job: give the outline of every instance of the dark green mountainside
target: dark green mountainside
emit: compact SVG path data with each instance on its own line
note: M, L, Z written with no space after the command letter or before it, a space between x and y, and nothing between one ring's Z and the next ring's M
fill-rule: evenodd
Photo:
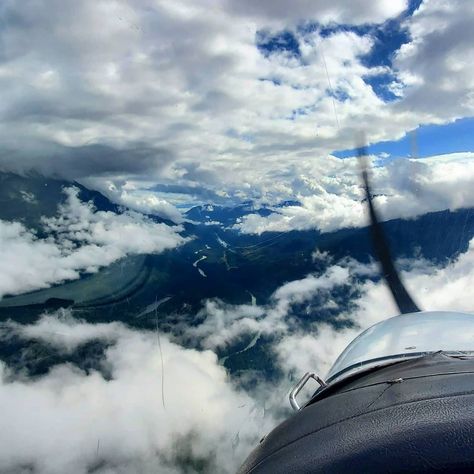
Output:
M317 231L294 231L286 233L266 233L260 236L240 234L231 228L232 218L242 213L242 209L213 208L208 206L188 213L193 222L185 222L183 235L192 239L181 247L155 255L138 255L126 257L94 274L84 274L80 279L35 292L4 298L0 303L0 318L26 322L34 320L42 313L62 306L71 308L76 316L91 321L122 321L133 326L153 329L157 324L164 332L181 334L184 327L199 324L202 318L199 314L205 299L218 298L231 304L266 304L274 291L285 282L303 278L309 273L322 274L330 263L328 259L313 259L312 255L315 250L328 253L332 264L348 257L367 263L373 257L368 228L345 229L323 234ZM446 211L431 213L412 220L396 219L383 224L395 257L422 257L440 264L465 251L474 233L474 219L470 209L462 209L454 212ZM80 189L79 197L83 201L92 201L96 209L118 213L123 210L101 194L74 183L35 176L23 177L11 174L0 174L0 220L20 220L28 228L41 229L41 216L54 216L58 206L66 198L61 188L73 185ZM230 369L266 367L268 354L264 352L265 341L261 340L249 350L225 361ZM316 320L331 320L335 314L331 308L321 309L314 300L298 310L302 324ZM353 290L349 287L332 295L339 306L350 305ZM228 352L235 353L247 345L249 341L243 341ZM224 215L224 224L205 224L209 220L214 221ZM155 216L157 223L164 220ZM244 211L251 209L246 203Z

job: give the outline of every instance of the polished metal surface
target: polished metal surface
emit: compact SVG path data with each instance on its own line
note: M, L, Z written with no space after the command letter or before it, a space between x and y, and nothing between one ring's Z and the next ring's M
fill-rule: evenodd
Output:
M301 407L298 403L296 398L298 394L302 389L308 381L311 378L318 382L321 387L325 387L327 385L325 381L320 378L320 377L313 373L307 372L298 382L291 391L289 395L290 404L295 411L299 411Z

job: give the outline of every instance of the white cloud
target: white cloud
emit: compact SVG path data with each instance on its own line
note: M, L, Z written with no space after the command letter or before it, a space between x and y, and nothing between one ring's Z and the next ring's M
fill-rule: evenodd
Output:
M347 314L343 313L339 316L342 321L346 320L352 322L355 326L344 329L337 329L325 323L314 325L314 331L309 333L296 332L283 338L276 348L280 362L288 371L299 375L308 370L315 370L324 376L345 346L363 330L375 323L397 314L398 312L384 283L368 281L359 287L363 295L356 301L357 309ZM468 250L444 266L437 267L427 262L410 262L414 265L410 271L402 272L405 283L423 310L440 310L474 312L470 289L474 283L474 240L471 240Z
M365 328L398 313L383 283L360 280L357 275L373 273L373 268L347 259L335 266L326 255L318 255L329 262L326 272L287 283L278 289L265 306L235 306L209 301L201 316L207 317L200 326L187 328L185 336L193 338L205 348L223 348L244 335L258 333L273 337L274 362L283 372L282 378L270 386L260 380L247 392L236 388L214 353L209 350L186 349L169 340L166 335L129 329L121 323L93 324L74 319L68 312L45 315L34 324L24 325L11 322L1 327L3 340L13 334L27 341L39 341L62 353L69 354L88 341L101 340L108 344L102 364L112 376L109 380L94 370L86 373L68 364L58 365L46 374L30 379L23 373L15 374L2 363L0 399L3 409L0 418L4 428L0 434L0 471L33 465L38 473L84 472L96 465L99 472L163 472L167 474L183 473L179 459L184 453L187 460L210 460L205 472L214 473L233 472L261 436L285 415L286 393L293 380L309 369L323 376L348 342ZM472 310L471 289L474 283L474 239L467 251L440 268L426 261L415 261L402 276L424 309ZM303 330L295 321L294 305L310 303L316 294L323 306L329 304L338 311L339 330L325 322L314 322ZM353 310L342 309L332 299L333 292L342 285L353 290Z
M0 417L3 429L0 435L0 471L5 472L31 465L36 473L87 473L94 467L101 473L112 472L175 473L195 471L180 469L180 458L187 461L187 469L191 469L188 462L209 462L206 472L233 473L256 441L262 430L269 429L274 420L264 419L255 399L235 388L212 352L186 349L173 343L164 335L160 336L161 352L158 348L157 334L132 330L119 323L94 325L75 320L70 317L47 316L30 326L10 326L24 339L41 339L59 349L71 350L90 340L105 340L110 343L101 362L112 375L107 380L98 372L85 373L69 364L56 366L46 374L34 379L12 373L2 362L0 366L0 402L3 408Z
M91 180L90 184L92 188L99 187L101 192L109 198L113 202L138 212L158 216L172 221L178 224L184 221L182 214L177 208L165 199L159 197L156 193L146 190L138 189L131 183L121 183L101 180L97 181Z
M156 194L151 192L141 191L135 193L126 191L122 193L118 202L123 204L129 208L143 213L155 215L168 219L176 223L182 223L184 220L179 210L169 202L156 196Z
M322 291L328 291L332 289L336 286L346 284L349 278L349 273L346 269L336 265L330 267L324 275L320 277L316 277L312 275L306 277L306 278L287 283L274 292L274 297L280 302L284 302L285 307L290 304L303 302L312 296L317 292Z
M407 85L403 101L394 108L396 112L413 110L419 113L425 113L430 117L429 121L438 122L464 116L472 116L474 109L474 82L473 75L474 47L473 49L474 33L470 27L474 13L473 3L467 0L456 0L452 1L425 1L412 18L406 22L412 38L411 42L401 47L396 56L394 65L400 76Z
M84 0L70 5L59 0L5 0L0 8L0 85L2 89L0 170L36 169L47 174L95 180L99 189L115 183L118 201L145 212L153 212L179 222L179 212L158 194L144 191L159 182L235 200L253 199L271 204L296 197L303 205L280 209L271 217L249 216L237 225L244 232L317 228L326 231L347 226L363 226L365 219L356 161L327 156L331 151L354 147L354 133L366 126L370 142L398 138L421 123L443 123L474 114L473 4L467 0L425 1L414 16L404 21L412 39L395 54L393 66L369 67L360 60L377 42L371 32L363 36L341 30L325 37L295 29L299 20L358 24L394 18L407 6L405 0L370 2L359 0L234 2ZM67 354L90 339L112 342L103 361L114 375L110 381L97 372L86 374L66 364L32 380L2 367L1 391L0 470L35 466L40 473L84 472L95 466L98 472L178 472L177 455L190 452L191 457L215 459L209 472L232 472L271 421L257 417L261 385L251 394L235 390L213 352L184 349L161 336L165 381L166 410L161 401L162 375L156 334L133 331L117 323L96 325L48 316L31 326L9 326L24 339L38 339ZM206 320L187 334L204 348L225 348L244 335L275 336L275 360L287 378L310 369L325 373L340 350L363 328L396 313L384 285L357 278L374 270L351 260L331 265L323 275L311 275L278 288L268 304L235 306L209 300L200 316ZM120 215L92 210L69 191L67 203L45 225L52 235L42 239L19 223L0 221L0 297L49 286L94 271L126 255L164 251L182 244L181 228L161 225L132 212ZM474 206L471 190L474 176L472 154L397 162L374 170L373 188L384 219L416 216L430 211ZM423 261L403 274L423 308L471 310L473 243L466 253L440 269ZM317 294L325 308L340 309L331 292L344 284L360 292L354 312L339 311L340 322L353 322L353 328L341 330L317 322L302 334L292 313L294 304L307 304ZM280 29L292 31L299 43L301 59L281 51L264 57L255 45L258 31L273 33ZM398 99L387 105L362 78L382 73L393 74L398 82L390 86ZM333 101L329 88L343 98ZM272 399L278 390L273 389L264 395Z
M280 342L275 346L275 351L277 355L280 365L284 367L286 372L293 374L296 378L301 376L307 371L313 371L323 377L329 370L334 362L348 344L357 334L360 330L351 328L334 330L334 327L327 324L319 324L310 334L298 333L294 333L282 338Z
M305 278L287 283L276 291L267 306L233 306L218 302L209 302L201 314L206 316L204 323L190 332L200 337L202 345L207 348L223 348L245 335L260 333L276 338L274 349L278 365L287 376L299 376L309 370L315 370L324 376L344 347L364 329L386 318L397 315L398 311L385 284L359 278L374 274L374 264L364 265L352 259L345 259L336 265L331 263L322 275L309 275ZM401 273L407 287L423 310L474 311L470 289L474 284L474 240L471 240L468 250L443 266L439 267L425 260L413 260L403 262L409 269ZM320 310L326 306L336 310L338 328L326 322L314 322L303 331L296 322L293 308L294 304L308 303L317 296ZM352 309L348 310L340 307L332 298L334 291L344 286L350 289ZM311 313L317 312L319 308L311 306Z
M377 195L374 199L383 220L398 218L413 218L430 212L448 209L453 210L474 207L474 200L471 190L474 180L474 153L467 152L421 159L395 160L388 165L373 167L372 192ZM316 228L326 232L346 227L359 227L367 225L366 206L362 200L364 196L359 173L357 158L344 159L330 158L326 162L326 171L313 168L312 177L310 167L301 178L302 184L298 189L301 206L290 206L274 209L275 213L268 216L252 214L246 216L234 226L243 232L260 234L266 231L275 232Z
M265 306L247 305L230 305L218 300L207 300L205 306L199 316L205 318L203 323L186 331L204 347L210 349L224 348L237 341L244 334L257 334L270 335L287 332L291 322L286 319L291 313L291 306L298 303L302 303L312 298L317 294L323 295L330 301L330 291L340 285L349 284L349 272L345 268L335 265L329 268L326 273L321 276L309 275L303 279L287 283L276 290L271 298L271 303Z
M39 340L52 346L63 353L71 353L80 346L92 340L99 340L107 342L114 342L126 332L124 325L118 322L90 324L74 319L69 311L61 309L55 313L43 315L35 324L27 325L22 325L11 321L7 321L4 326L9 328L20 335L23 338L29 340Z
M97 272L100 268L128 255L147 253L159 253L185 243L186 239L178 234L183 229L178 226L173 227L154 222L137 213L128 212L118 215L112 212L96 211L90 203L82 203L78 197L76 188L66 188L67 198L65 203L59 206L57 216L43 220L45 229L49 236L41 239L18 222L0 221L0 297L9 294L16 294L50 286L65 281L79 278L82 272L90 273Z
M465 0L450 4L428 1L412 18L404 21L414 39L397 53L394 67L364 65L360 59L377 41L371 32L361 36L349 31L336 31L328 37L295 29L302 14L307 22L359 24L394 18L406 7L407 1L384 1L368 6L367 2L341 0L330 2L230 2L150 1L128 2L83 0L72 9L57 0L37 2L6 2L2 11L3 27L0 36L4 48L0 62L0 81L5 98L1 113L2 168L36 168L45 173L131 182L137 190L151 186L158 181L204 188L218 194L243 199L288 195L310 161L326 162L326 155L336 149L353 148L354 132L361 126L370 125L370 142L398 138L421 123L444 122L472 114L472 30L461 26L472 21L472 6ZM300 45L300 60L282 52L263 57L256 45L256 33L262 30L274 32L281 27L293 32ZM396 76L401 85L399 100L387 105L362 78L385 72ZM333 90L346 98L336 100L338 128L323 62L327 65ZM141 209L157 206L171 212L167 205L128 195Z
M274 20L281 22L309 20L307 18L316 18L323 23L328 23L332 22L349 24L370 23L377 23L398 15L404 11L407 6L406 0L385 0L372 4L359 0L348 0L329 3L323 0L319 1L301 0L293 1L290 8L286 0L261 1L256 3L249 0L245 0L237 3L228 0L229 7L246 17L253 14L265 21Z

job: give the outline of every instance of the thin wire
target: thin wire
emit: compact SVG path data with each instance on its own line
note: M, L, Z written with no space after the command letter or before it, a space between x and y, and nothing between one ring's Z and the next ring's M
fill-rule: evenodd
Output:
M165 399L164 387L165 381L164 365L162 349L161 341L159 332L158 319L158 308L155 308L155 312L156 330L158 344L160 353L161 365L161 390L162 404L164 409L166 410Z
M340 130L340 125L336 107L334 90L333 89L328 71L328 70L323 49L322 47L322 43L320 43L319 46L320 51L324 66L329 87L331 94L332 101L333 107L334 112L338 129Z
M234 249L240 249L245 250L247 249L258 248L267 243L271 241L275 240L280 237L284 234L288 233L286 232L281 232L275 236L272 237L260 242L256 244L245 246L230 246Z

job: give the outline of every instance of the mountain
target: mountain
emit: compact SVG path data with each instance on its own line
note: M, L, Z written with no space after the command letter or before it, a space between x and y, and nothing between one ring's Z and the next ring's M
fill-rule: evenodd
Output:
M256 213L262 216L268 216L273 212L267 208L255 208L251 202L247 202L240 205L233 207L220 206L211 204L193 207L184 214L186 218L199 223L208 224L217 223L227 227L235 224L237 220L249 214Z
M244 217L250 214L256 214L265 217L275 212L274 209L292 206L298 206L301 204L297 201L287 200L271 207L267 206L258 206L250 201L234 206L222 206L211 204L196 206L188 210L185 214L186 218L194 222L209 225L219 224L225 227L231 227Z
M314 250L328 254L333 264L348 257L367 263L373 256L368 228L343 229L329 233L321 233L315 230L283 233L266 233L260 236L240 234L228 227L238 218L255 211L249 202L232 208L207 205L193 208L185 215L194 222L184 224L183 235L191 239L187 243L175 249L156 254L128 256L94 273L82 275L80 279L26 294L4 298L0 303L0 317L24 322L33 320L46 310L60 306L70 307L78 317L94 322L118 320L133 326L153 329L157 323L167 333L179 332L181 327L198 325L203 301L217 298L232 304L266 304L274 291L284 283L303 278L309 273L322 274L328 266L328 261L313 258ZM470 209L432 213L410 220L394 219L383 224L395 257L422 258L441 263L465 251L474 233L474 216ZM79 197L83 202L92 201L98 210L120 213L122 209L101 194L74 183L35 176L23 177L4 173L0 178L0 218L4 220L21 220L27 227L40 228L41 216L54 216L58 205L66 199L61 188L73 185L80 189ZM271 377L271 367L264 337L255 342L244 340L220 353L229 369L236 371L250 367L264 369ZM316 300L295 311L303 325L313 320L332 320L335 313L331 308L320 308ZM351 287L333 296L340 306L349 305ZM146 312L158 300L159 305ZM219 222L214 225L207 225L210 221ZM159 315L158 321L154 320L153 314ZM272 211L260 209L263 213Z
M76 186L79 190L79 198L84 202L91 201L98 210L109 211L119 213L119 207L97 191L90 190L76 182L69 182L64 180L47 178L34 174L22 176L11 173L0 173L0 219L20 221L27 227L36 229L40 227L40 217L50 217L56 214L58 205L65 202L66 196L63 192L64 187Z

